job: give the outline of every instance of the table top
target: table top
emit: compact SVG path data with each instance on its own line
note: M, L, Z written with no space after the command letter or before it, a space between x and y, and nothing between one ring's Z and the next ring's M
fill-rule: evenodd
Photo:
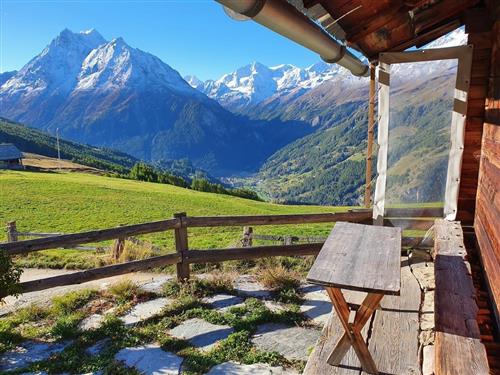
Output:
M307 276L307 281L324 286L368 292L374 292L384 294L399 295L401 280L401 228L356 224L344 222L337 222L323 246Z

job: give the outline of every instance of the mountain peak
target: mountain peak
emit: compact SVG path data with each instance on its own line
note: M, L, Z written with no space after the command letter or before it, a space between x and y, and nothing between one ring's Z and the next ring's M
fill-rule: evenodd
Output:
M184 80L191 86L196 89L203 88L204 82L194 75L188 75L184 77Z
M117 38L113 38L110 42L110 44L117 45L127 45L127 44L122 37L115 37Z

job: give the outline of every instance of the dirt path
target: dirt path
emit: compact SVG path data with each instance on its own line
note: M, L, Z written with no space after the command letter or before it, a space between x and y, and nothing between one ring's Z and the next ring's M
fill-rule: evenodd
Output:
M157 273L139 272L97 280L79 284L58 287L36 292L24 293L17 297L6 297L4 305L0 305L0 316L1 316L20 308L25 307L31 304L44 305L48 304L54 296L61 295L74 290L79 290L89 288L103 289L123 279L128 279L133 281L140 285L167 280L173 276ZM38 269L32 268L26 268L21 277L21 282L34 280L54 276L76 272L75 270L70 270Z

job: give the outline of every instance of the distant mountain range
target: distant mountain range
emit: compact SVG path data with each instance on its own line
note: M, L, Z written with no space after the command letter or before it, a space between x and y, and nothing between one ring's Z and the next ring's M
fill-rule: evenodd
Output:
M121 37L107 42L96 30L74 33L65 29L38 55L17 72L0 73L0 115L52 133L58 128L62 136L80 142L119 149L141 159L156 162L188 158L197 167L241 185L252 186L269 198L289 202L336 204L351 204L358 201L364 181L364 157L368 79L355 77L339 66L319 62L305 69L287 64L271 67L255 62L214 80L201 81L194 76L181 77L178 72L153 55L129 46ZM449 123L436 123L432 121L447 104L449 83L453 81L453 61L432 64L402 64L394 69L393 92L407 93L408 103L400 103L401 120L432 122L431 131L442 132ZM456 30L427 47L438 47L463 44L466 38L463 30ZM400 197L412 196L419 173L414 173L399 190ZM405 152L420 152L430 145L423 141L404 146ZM426 83L431 79L441 79L443 90L428 91ZM249 179L234 178L250 174ZM419 118L414 112L420 107Z
M216 80L208 80L203 82L193 75L185 77L186 81L192 86L217 101L226 108L234 112L241 111L246 108L251 107L277 96L288 96L297 97L333 79L347 81L352 84L362 83L366 79L355 77L346 70L335 64L327 64L323 62L319 62L309 67L304 69L288 64L269 67L257 62L253 63L238 69L234 72L227 74Z
M44 50L17 72L7 74L0 88L0 116L54 133L58 127L62 136L77 141L95 145L115 148L129 153L138 158L154 161L188 158L197 166L219 174L255 170L271 154L291 141L310 132L308 124L304 124L291 127L276 121L270 124L236 115L225 109L218 103L192 87L172 68L153 55L131 47L120 37L107 42L96 30L75 33L64 29Z

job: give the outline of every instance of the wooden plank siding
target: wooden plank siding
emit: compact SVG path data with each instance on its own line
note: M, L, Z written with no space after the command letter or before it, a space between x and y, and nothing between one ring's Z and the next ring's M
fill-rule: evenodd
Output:
M480 256L490 293L498 327L500 326L500 19L497 19L490 34L489 43L483 39L483 45L489 45L491 49L491 57L487 96L485 103L485 113L482 138L481 159L479 174L479 185L477 193L475 217L474 226L480 251Z
M490 70L491 40L491 33L487 22L480 22L481 19L476 12L470 12L466 18L465 22L468 35L468 44L474 45L471 75L471 85L469 89L468 98L467 115L465 129L465 136L459 195L459 201L457 219L466 225L470 225L474 216L477 190L482 136L485 111L485 105L486 95L488 88L488 79Z

